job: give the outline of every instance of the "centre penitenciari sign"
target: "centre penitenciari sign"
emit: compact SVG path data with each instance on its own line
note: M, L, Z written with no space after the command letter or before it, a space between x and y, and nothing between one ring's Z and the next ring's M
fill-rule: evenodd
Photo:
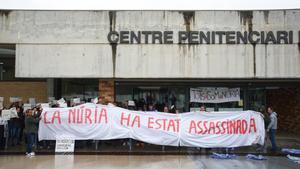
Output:
M116 43L123 44L171 44L175 43L182 44L292 44L295 42L300 42L300 31L298 31L298 39L294 39L294 31L287 31L284 30L280 31L243 31L245 32L237 31L175 31L177 32L171 31L110 31L107 36L107 40L111 43L118 44Z

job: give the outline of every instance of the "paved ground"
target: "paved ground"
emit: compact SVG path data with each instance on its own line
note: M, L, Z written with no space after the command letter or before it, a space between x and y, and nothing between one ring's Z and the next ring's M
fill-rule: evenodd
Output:
M97 147L95 141L86 141L80 142L76 141L75 148L75 152L78 154L96 154L100 155L107 154L113 155L120 154L145 154L149 155L162 154L170 154L174 155L183 154L188 154L201 155L210 154L213 152L221 152L217 149L213 149L209 152L201 150L200 152L197 148L177 147L165 146L164 151L162 151L162 146L147 144L143 147L137 147L135 142L133 142L132 149L130 152L129 146L122 146L122 140L113 140L111 141L104 141L98 142ZM293 148L300 149L300 135L296 135L294 134L290 135L281 133L277 137L277 142L279 149L279 154L281 149L282 148ZM257 151L257 146L250 146L246 147L242 147L236 148L231 152L233 153L240 154L257 153L266 155L270 155L269 151L265 151L266 149L262 151ZM8 146L8 149L0 150L0 154L25 154L25 143L22 143L22 145L14 146ZM45 148L41 148L35 149L36 152L42 154L54 154L55 141L51 141L49 149ZM270 149L271 145L269 139L266 142L266 148Z
M269 159L265 161L257 161L247 160L245 157L241 156L233 160L223 160L213 159L207 156L185 156L181 155L175 156L171 155L145 156L147 155L139 156L129 156L121 155L117 156L109 155L102 156L92 155L42 155L29 158L24 155L11 155L7 156L3 155L0 158L0 169L62 169L97 169L101 168L110 169L159 169L159 168L166 169L204 169L208 168L217 169L258 169L285 169L300 168L300 165L297 164L290 161L285 157L266 157Z

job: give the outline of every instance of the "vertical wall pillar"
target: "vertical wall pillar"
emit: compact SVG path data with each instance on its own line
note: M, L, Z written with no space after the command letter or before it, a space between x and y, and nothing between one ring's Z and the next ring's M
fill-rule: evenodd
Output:
M47 98L52 97L54 97L54 79L47 79Z
M115 85L114 80L99 80L99 97L100 103L105 104L109 103L113 103L115 100Z

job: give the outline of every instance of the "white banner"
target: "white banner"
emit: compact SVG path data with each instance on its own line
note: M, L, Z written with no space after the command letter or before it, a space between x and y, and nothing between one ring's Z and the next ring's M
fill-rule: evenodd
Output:
M205 87L200 87L202 88L190 88L190 102L207 103L218 103L229 102L240 101L240 88L212 88L214 87L209 88Z
M41 117L39 128L39 140L86 140L90 139L99 140L130 138L153 144L161 145L203 147L233 147L246 146L254 144L263 144L264 140L265 132L263 119L260 113L252 111L228 112L194 112L178 114L163 113L157 112L146 112L132 111L118 107L99 105L91 103L69 108L44 108Z
M264 127L264 122L261 114L257 112L251 111L228 112L222 111L224 112L209 112L185 113L181 115L181 120L180 145L184 146L201 147L230 147L249 146L255 143L262 144L264 143L265 130Z

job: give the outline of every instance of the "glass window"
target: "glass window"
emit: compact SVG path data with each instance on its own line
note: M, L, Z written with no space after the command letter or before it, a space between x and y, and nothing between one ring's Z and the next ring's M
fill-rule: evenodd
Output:
M251 110L262 112L265 108L266 104L266 89L264 88L249 88L247 92L247 100L246 109Z
M0 80L14 80L15 78L15 45L8 45L0 44Z
M97 79L62 79L62 84L61 82L62 90L62 97L63 97L69 101L73 98L80 98L81 101L86 102L87 102L96 97L98 97L98 88L99 80Z
M148 106L150 105L154 105L155 109L159 111L163 111L164 106L168 106L169 108L173 105L181 112L187 111L188 105L185 103L187 102L186 87L178 86L155 85L151 86L143 84L136 84L128 85L120 83L116 83L116 102L120 105L126 105L127 100L131 100L135 101L136 107L136 109L144 110L148 110Z

